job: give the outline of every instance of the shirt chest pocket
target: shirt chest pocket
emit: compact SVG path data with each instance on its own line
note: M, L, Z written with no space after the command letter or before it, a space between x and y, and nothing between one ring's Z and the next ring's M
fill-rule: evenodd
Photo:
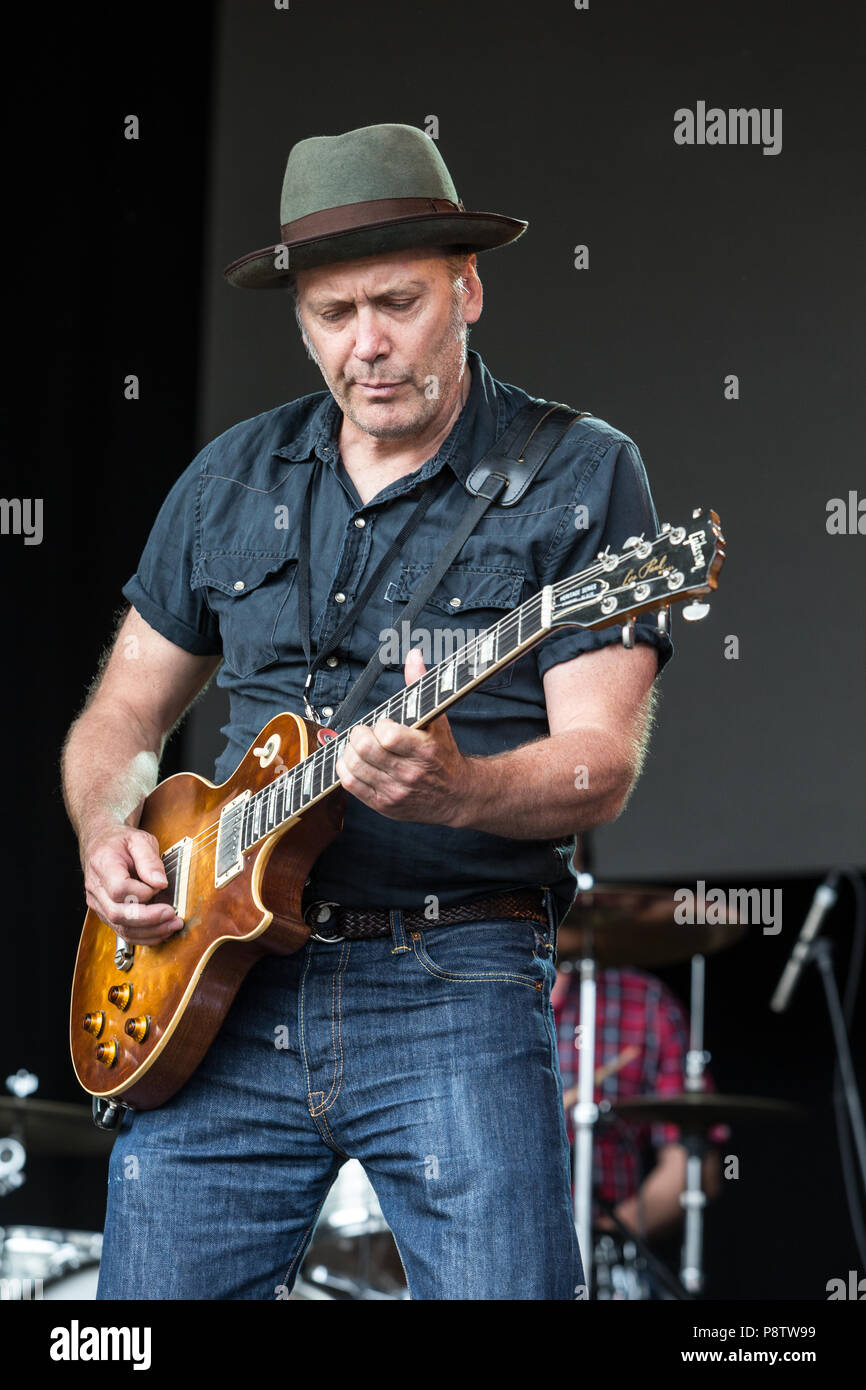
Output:
M400 615L429 574L431 565L406 564L386 590L385 597L389 602L392 627L403 661L409 646L420 647L427 668L448 660L464 646L474 674L480 676L497 659L496 639L486 640L483 635L520 603L526 580L525 571L513 568L489 568L466 564L453 564L413 622L407 625ZM485 679L485 688L492 690L510 685L514 668L511 664Z
M276 633L284 608L295 588L297 573L297 557L283 554L260 554L216 552L201 556L191 582L193 588L202 588L207 604L218 620L226 665L238 676L248 676L274 663L278 658Z

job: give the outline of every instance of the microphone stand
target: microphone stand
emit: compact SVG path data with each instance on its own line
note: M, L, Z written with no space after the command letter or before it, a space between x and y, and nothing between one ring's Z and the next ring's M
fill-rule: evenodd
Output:
M866 1189L866 1135L863 1112L854 1071L845 1020L832 963L832 943L826 938L820 938L813 942L806 956L806 963L814 961L819 970L823 985L834 1038L847 1112L857 1154L863 1184Z

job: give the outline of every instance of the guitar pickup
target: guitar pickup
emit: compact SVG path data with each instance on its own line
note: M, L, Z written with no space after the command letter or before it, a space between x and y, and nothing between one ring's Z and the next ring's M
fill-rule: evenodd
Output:
M218 826L215 860L215 884L218 889L244 869L242 835L245 805L252 793L246 790L226 805L220 815Z

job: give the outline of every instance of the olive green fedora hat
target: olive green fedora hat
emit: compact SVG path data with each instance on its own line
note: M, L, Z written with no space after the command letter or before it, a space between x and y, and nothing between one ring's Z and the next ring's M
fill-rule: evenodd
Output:
M341 135L309 137L293 145L287 161L280 205L281 241L236 259L223 272L230 284L242 288L280 288L295 270L406 249L461 245L473 251L489 250L515 240L526 230L527 222L495 213L465 210L435 142L417 127L401 124L382 124L359 128Z

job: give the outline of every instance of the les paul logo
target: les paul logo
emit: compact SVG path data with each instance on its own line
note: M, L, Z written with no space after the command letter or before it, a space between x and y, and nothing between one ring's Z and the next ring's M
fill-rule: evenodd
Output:
M669 564L667 556L654 555L642 565L636 569L629 569L625 574L622 581L624 585L632 585L653 577L662 577L671 571L672 566Z

